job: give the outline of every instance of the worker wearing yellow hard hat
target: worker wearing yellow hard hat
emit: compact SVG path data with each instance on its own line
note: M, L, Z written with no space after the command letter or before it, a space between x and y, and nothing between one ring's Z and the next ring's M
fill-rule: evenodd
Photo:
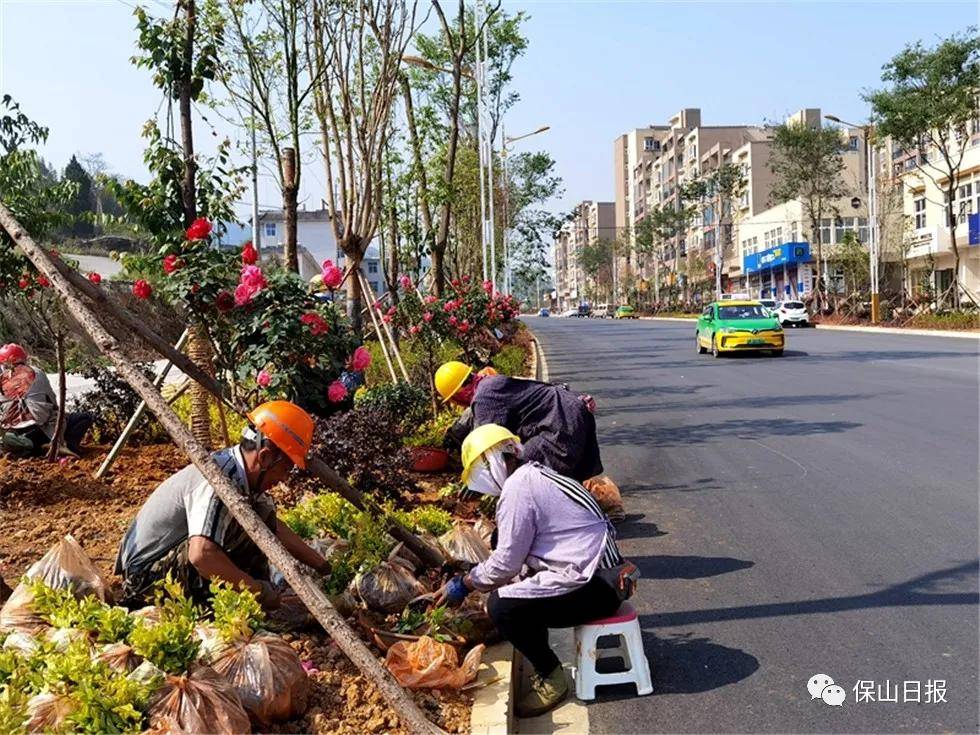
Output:
M281 591L270 582L268 561L235 519L198 468L190 464L160 484L143 505L121 542L116 562L116 572L124 578L124 597L133 604L145 601L157 582L170 574L197 600L206 601L211 580L218 579L253 589L264 607L277 607ZM313 442L314 420L306 411L289 401L273 401L261 404L248 414L250 424L243 432L240 444L212 453L213 460L295 559L322 573L329 573L329 562L277 519L275 504L267 491L285 479L294 467L305 468Z
M479 425L462 443L463 479L469 490L497 497L495 516L499 537L490 557L464 574L455 576L438 592L437 603L458 606L473 590L489 593L486 609L500 635L522 653L536 670L529 691L514 704L517 717L537 716L557 706L569 693L562 665L548 643L548 629L573 627L612 615L632 590L617 591L619 571L629 565L620 555L611 525L596 501L581 484L527 458L526 448L515 434L500 424Z
M459 446L472 429L491 423L502 425L521 440L525 458L539 462L566 476L582 481L601 474L603 470L596 433L593 398L572 392L565 384L553 384L473 370L471 366L458 361L452 361L439 366L434 378L436 389L444 401L465 407L463 414L446 435L445 444L450 447Z

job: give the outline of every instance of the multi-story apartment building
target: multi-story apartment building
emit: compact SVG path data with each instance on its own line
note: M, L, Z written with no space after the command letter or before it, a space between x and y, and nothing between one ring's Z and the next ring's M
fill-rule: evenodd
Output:
M670 131L669 126L652 126L644 128L635 129L616 138L613 145L615 203L614 201L616 235L633 245L634 227L638 217L642 218L645 211L650 183L650 165L659 156L663 140Z
M887 139L877 151L879 186L896 187L905 217L905 226L898 246L882 253L882 258L895 262L904 260L905 286L909 293L918 294L930 289L939 297L948 292L953 280L955 261L947 205L949 200L946 187L949 182L938 152L933 150L905 150ZM980 299L980 109L968 126L967 135L961 140L965 150L953 150L954 158L963 153L953 199L954 213L957 219L956 242L960 257L959 281L961 289Z
M771 204L767 201L748 202L733 227L736 242L735 257L726 259L727 280L725 290L748 293L754 297L785 298L804 298L812 291L818 270L824 272L829 290L843 288L842 275L833 262L833 255L849 230L863 243L868 243L867 192L866 160L861 130L845 128L840 132L845 138L842 179L847 194L839 200L827 203L819 224L820 247L815 244L809 214L801 200ZM821 110L809 107L788 118L787 123L820 127L822 122ZM818 251L823 260L822 269L817 268Z
M586 289L586 276L579 263L579 256L585 246L595 243L600 240L611 240L616 237L615 206L613 202L599 202L588 200L580 202L574 209L572 217L561 226L554 243L553 252L558 309L566 309L575 307L585 299Z

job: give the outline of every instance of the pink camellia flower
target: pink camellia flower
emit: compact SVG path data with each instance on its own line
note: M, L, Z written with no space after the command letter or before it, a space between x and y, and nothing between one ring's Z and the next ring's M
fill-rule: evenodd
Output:
M411 278L407 275L402 275L399 280L400 286L405 290L410 290L413 286Z
M423 318L425 322L430 322L433 318L433 314L434 313L427 311L423 313L422 318Z
M383 307L383 303L379 300L375 300L373 304L374 308L378 311L382 311Z
M340 380L335 380L328 388L328 399L333 403L338 403L344 400L347 396L348 392L346 387Z
M350 361L351 368L356 371L362 371L367 369L370 365L372 361L372 357L369 351L364 346L359 346L352 355Z
M257 291L257 290L244 283L240 283L236 288L234 294L234 304L240 307L249 304Z
M140 299L145 300L150 298L152 291L151 285L145 279L139 279L132 285L132 292L134 296Z
M268 387L271 382L271 376L265 369L261 369L258 373L256 377L256 381L258 385L264 388Z
M448 320L448 323L452 326L456 326L458 321L456 317L454 316L450 316Z
M449 300L444 304L443 309L448 313L453 312L456 308L455 301Z
M48 278L43 275L38 275L36 279L37 284L42 288L46 288L50 286L50 282Z
M102 279L101 275L97 272L90 272L87 277L90 282L97 285L101 283Z
M259 267L255 265L244 265L241 271L240 278L240 283L248 286L256 292L264 288L268 285L266 278Z
M482 286L486 293L491 294L494 289L492 281L488 280L484 280Z
M300 321L309 327L313 336L318 336L325 334L329 331L329 327L327 323L319 314L308 312L300 317Z
M458 287L460 284L460 280L458 279L454 279L451 281L451 285L455 287Z
M418 334L421 330L420 326L416 325L412 325L409 329L409 333L413 335L414 335Z
M211 223L205 218L197 218L185 232L187 240L199 240L207 238L210 234L212 229Z
M464 319L463 321L459 323L458 328L459 333L464 334L468 332L470 328L470 324L469 324L468 320Z
M18 282L18 287L23 290L28 289L30 285L30 281L29 277L25 275L20 278Z
M471 276L469 275L465 275L462 277L462 281L464 284L468 284L471 280Z
M324 286L332 290L337 288L343 281L343 271L330 260L325 260L322 265L322 278Z
M434 303L439 299L433 295L428 295L423 300L425 304L430 304Z
M386 314L382 316L382 321L387 324L391 324L392 318L389 314Z
M258 252L251 241L247 241L242 248L241 258L243 265L254 265L258 259Z
M236 304L235 297L227 291L222 290L218 293L215 300L215 305L219 312L225 313L231 310Z

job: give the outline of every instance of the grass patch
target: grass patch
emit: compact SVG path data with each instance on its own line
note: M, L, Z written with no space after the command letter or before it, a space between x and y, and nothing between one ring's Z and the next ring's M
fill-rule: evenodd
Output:
M916 315L906 326L917 328L926 329L967 330L980 328L980 313L973 311L969 312L959 311L960 312L926 313Z

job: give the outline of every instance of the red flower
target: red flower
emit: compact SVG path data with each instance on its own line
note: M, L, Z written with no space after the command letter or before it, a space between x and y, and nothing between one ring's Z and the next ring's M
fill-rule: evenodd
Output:
M43 288L46 288L50 286L50 281L43 275L39 275L36 280L38 285Z
M234 294L234 302L236 306L244 306L250 302L258 289L256 289L245 283L240 283L236 288Z
M196 294L200 291L200 287L201 288L199 283L194 283L191 288L191 292L192 294Z
M207 238L210 234L212 230L211 223L205 218L197 218L186 231L186 238L189 240L201 240Z
M90 282L97 285L101 283L102 278L100 274L96 272L90 272L87 277Z
M454 279L450 282L452 286L456 287L460 286L460 280L458 279Z
M300 322L310 327L310 330L313 336L318 336L325 334L329 331L329 327L327 323L319 314L308 312L300 317Z
M142 279L138 279L132 286L132 292L135 297L143 300L151 298L152 288L146 280Z
M444 311L450 313L456 309L456 303L452 300L448 300L444 305Z
M491 280L484 280L482 286L484 290L487 294L492 294L494 289L493 284Z
M400 286L405 290L410 290L413 286L411 278L407 275L402 275L399 280Z
M245 265L252 265L256 263L258 259L258 253L252 242L248 241L243 245L241 256L242 263Z
M433 313L431 312L425 311L422 316L425 322L431 322L431 321L433 317Z
M341 269L333 264L332 260L325 260L322 265L322 269L321 273L324 286L332 290L337 288L343 282L343 273Z
M471 276L465 274L462 278L463 283L464 283L468 284L471 280Z
M413 335L415 335L419 333L421 329L418 325L412 325L409 329L409 333Z
M216 297L215 304L218 311L224 313L230 311L235 305L235 297L227 291L220 291Z
M244 265L241 271L240 278L240 283L249 287L254 293L268 285L265 277L260 268L254 265Z
M386 314L382 316L382 321L385 323L391 323L392 319L391 315Z
M344 400L347 396L348 391L345 385L341 381L337 380L330 384L328 391L328 399L333 403L338 403Z
M165 273L169 275L180 269L182 263L177 255L173 254L167 254L162 261L162 266Z
M257 384L263 388L268 387L271 382L271 376L265 369L261 369L257 375L256 380Z
M457 318L454 316L450 316L448 320L448 323L452 326L456 326L457 324Z
M423 300L425 304L430 304L434 303L438 300L436 296L431 295L427 295Z
M364 346L359 346L352 355L350 361L350 367L355 371L362 371L366 369L370 366L372 359L370 352Z
M458 326L459 333L464 334L468 332L470 327L469 321L464 319Z
M30 285L30 281L29 277L25 275L20 278L18 282L19 289L28 289Z

